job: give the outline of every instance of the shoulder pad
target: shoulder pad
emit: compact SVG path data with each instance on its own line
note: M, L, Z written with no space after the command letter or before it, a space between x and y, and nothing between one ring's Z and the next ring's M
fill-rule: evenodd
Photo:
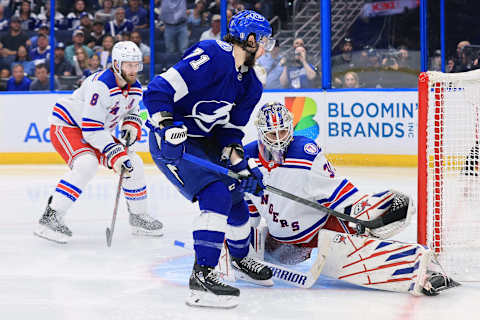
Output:
M288 149L287 157L307 159L311 161L315 159L317 155L321 153L321 149L315 141L309 138L302 136L295 136Z

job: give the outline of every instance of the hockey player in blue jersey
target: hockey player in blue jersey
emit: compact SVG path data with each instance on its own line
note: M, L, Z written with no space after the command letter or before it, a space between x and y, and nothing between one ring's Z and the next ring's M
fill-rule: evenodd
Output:
M144 102L151 117L150 151L157 166L188 200L198 201L200 213L194 222L193 240L196 258L189 284L191 291L186 303L192 306L233 307L238 304L239 290L222 282L218 275L214 273L225 237L232 259L232 264L239 278L262 285L273 286L271 269L247 256L250 230L248 208L243 198L243 191L258 196L263 191L262 176L255 164L245 159L242 145L243 129L262 94L262 86L253 69L255 61L265 50L271 50L275 42L271 37L271 27L263 16L253 11L242 11L231 18L228 33L223 41L208 40L202 41L188 49L181 60L150 83L144 95ZM182 159L183 151L225 166L246 176L242 181L238 182L211 172Z

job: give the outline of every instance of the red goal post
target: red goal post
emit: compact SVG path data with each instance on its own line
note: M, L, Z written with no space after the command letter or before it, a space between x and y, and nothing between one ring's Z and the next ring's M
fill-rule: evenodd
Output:
M480 280L480 180L478 168L479 148L480 75L480 70L462 73L448 74L437 72L425 72L420 74L418 85L419 106L418 111L418 228L417 239L419 243L430 246L435 252L441 264L448 273L460 280Z

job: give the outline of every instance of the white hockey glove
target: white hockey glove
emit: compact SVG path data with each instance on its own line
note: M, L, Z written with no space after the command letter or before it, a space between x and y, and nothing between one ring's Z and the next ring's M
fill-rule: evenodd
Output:
M109 169L113 169L115 172L120 173L122 169L125 169L125 177L130 177L133 170L133 166L131 161L127 154L125 148L121 144L111 143L104 148L103 153L106 157L107 165Z
M142 131L142 126L143 122L140 116L136 114L128 114L124 119L121 128L121 137L125 142L126 146L128 147L132 145L137 141L141 139ZM127 133L130 133L128 141L127 142L127 137L128 137Z

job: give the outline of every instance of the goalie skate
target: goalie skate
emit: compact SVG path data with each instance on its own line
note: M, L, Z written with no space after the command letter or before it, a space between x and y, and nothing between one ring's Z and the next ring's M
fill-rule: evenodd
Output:
M129 222L132 228L132 235L149 236L163 236L163 224L159 221L147 214L136 214L130 213L129 218Z
M72 233L68 227L63 223L63 220L57 211L53 210L50 206L52 199L51 195L48 200L47 206L44 213L39 221L39 225L36 231L34 231L34 235L47 240L63 244L66 244L71 237Z
M273 286L272 273L271 269L264 264L259 262L252 258L248 256L240 259L232 257L232 266L235 272L236 278L252 283L259 285L266 286Z
M232 308L238 306L238 299L240 294L240 290L224 283L219 277L218 273L211 267L205 266L201 266L195 263L189 282L190 292L189 296L186 301L186 305L197 307L226 308Z
M461 285L457 282L443 274L439 273L433 273L429 275L421 292L428 296L434 296L438 295L441 291L456 287Z

